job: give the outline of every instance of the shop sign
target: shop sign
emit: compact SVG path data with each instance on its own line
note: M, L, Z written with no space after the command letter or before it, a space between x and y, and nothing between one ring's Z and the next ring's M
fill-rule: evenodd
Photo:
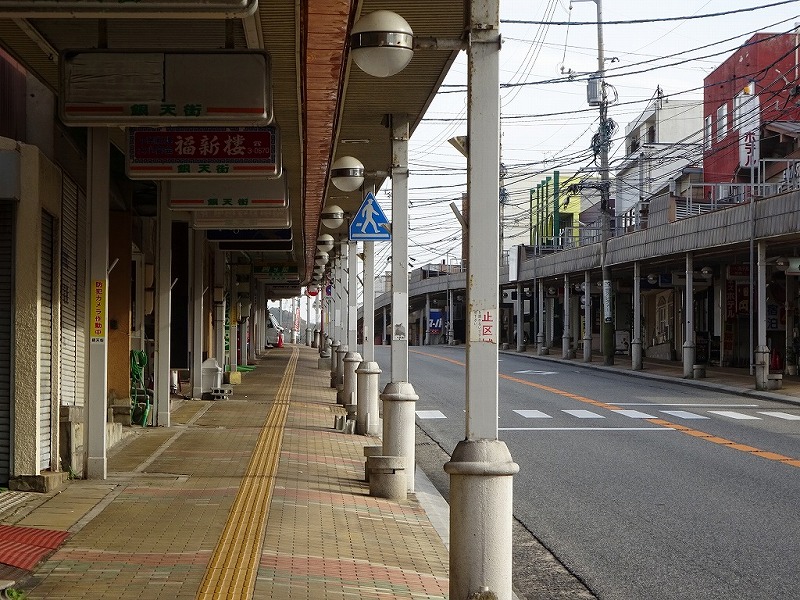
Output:
M149 128L130 128L128 132L126 171L131 179L168 179L279 178L282 173L279 133L276 126L261 127ZM220 206L223 199L217 196L217 203L208 206ZM235 197L231 193L230 197L232 204Z
M297 266L289 265L272 265L268 266L258 265L253 265L252 270L253 275L260 280L281 282L292 281L299 281L299 270Z
M71 126L149 126L222 125L253 126L269 124L273 118L270 57L266 52L257 50L179 51L141 51L94 49L64 51L59 61L60 71L59 110L64 123Z

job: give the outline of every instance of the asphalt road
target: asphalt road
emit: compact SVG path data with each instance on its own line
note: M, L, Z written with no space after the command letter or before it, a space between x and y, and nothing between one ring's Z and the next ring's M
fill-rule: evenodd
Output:
M639 600L712 599L772 600L800 598L800 469L771 459L769 452L800 458L800 407L675 384L512 355L501 355L498 367L500 374L499 433L521 470L514 480L514 514L520 532L529 532L599 599ZM464 436L464 347L435 346L410 349L410 378L417 394L417 424L422 436L433 441L445 457ZM526 598L582 597L579 584L571 593L557 583L549 597L531 563L544 560L515 529L515 585ZM418 461L446 496L446 484L435 452L418 451ZM375 355L388 381L389 348L378 347Z

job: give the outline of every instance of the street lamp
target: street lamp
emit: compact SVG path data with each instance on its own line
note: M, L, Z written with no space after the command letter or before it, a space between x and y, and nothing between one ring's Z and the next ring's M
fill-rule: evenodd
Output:
M504 442L498 439L498 400L497 343L499 339L498 299L499 281L499 230L469 239L470 257L467 279L470 309L468 318L466 396L466 438L457 445L444 469L450 476L451 503L450 598L476 597L480 592L492 592L494 597L505 599L512 597L511 567L512 477L518 470ZM499 103L500 41L499 0L471 0L465 3L469 10L468 39L468 128L473 142L468 151L468 190L471 200L470 221L473 225L499 222L498 185L500 107ZM428 44L416 43L406 21L387 11L377 11L362 18L354 25L351 45L354 62L367 73L382 77L397 73L410 61L414 48L460 49L462 41L433 40ZM407 284L407 143L409 132L407 119L392 122L394 163L393 180L393 331L408 317ZM406 353L404 374L407 378L407 338L405 329L392 335L392 381L384 392L384 454L391 456L396 446L387 439L388 406L418 399L409 383L396 381L394 348L401 342ZM414 440L413 431L414 413L409 407L410 441L408 472L413 473ZM406 426L405 415L394 423Z
M323 225L329 229L335 230L343 224L344 220L344 212L342 208L337 205L331 205L322 210L321 219Z
M413 32L407 21L396 13L386 10L378 10L364 16L357 21L352 30L350 39L352 60L367 74L377 77L388 77L399 73L406 67L413 57Z
M329 252L333 249L335 240L330 234L321 234L317 239L317 250L324 252Z
M365 169L363 163L354 157L350 156L345 156L336 160L332 165L330 174L333 185L338 189L345 192L351 192L357 190L363 184L365 173Z

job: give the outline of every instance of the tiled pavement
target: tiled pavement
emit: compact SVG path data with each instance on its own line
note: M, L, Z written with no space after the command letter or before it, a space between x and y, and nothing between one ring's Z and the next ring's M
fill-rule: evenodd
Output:
M344 413L335 401L327 370L317 370L317 351L298 345L268 352L252 373L245 374L232 399L218 402L188 401L177 404L171 428L140 429L111 454L107 481L72 481L59 491L48 495L8 493L0 496L0 579L12 579L28 598L143 599L178 598L446 598L449 553L416 495L401 503L369 497L363 478L363 447L379 440L340 433L332 428L335 415ZM747 369L708 368L706 379L684 383L749 395L800 402L800 378L785 377L783 390L757 393ZM597 356L590 368L611 369L641 377L683 380L681 363L645 360L645 371L631 372L629 359L618 356L613 367L603 367ZM552 354L545 360L564 361Z
M67 537L64 543L31 571L15 567L0 572L0 577L11 577L28 598L138 599L241 598L444 598L447 594L448 552L413 493L403 503L370 497L363 476L363 446L377 444L377 439L345 434L333 429L334 416L345 413L336 403L327 371L317 369L317 351L300 346L271 350L235 389L233 399L218 402L184 401L173 413L173 427L141 429L112 453L106 482L71 481L57 494L33 495L0 515L0 524L13 525L18 537L28 531L17 527L35 527L44 537ZM296 355L293 377L285 377ZM0 544L0 563L6 558Z

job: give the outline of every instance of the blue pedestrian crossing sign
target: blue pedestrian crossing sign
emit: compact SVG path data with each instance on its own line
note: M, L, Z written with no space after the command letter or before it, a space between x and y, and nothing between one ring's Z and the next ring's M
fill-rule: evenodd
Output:
M349 241L391 241L391 236L389 222L379 204L371 192L366 195L363 202L355 216L350 223L349 236Z

